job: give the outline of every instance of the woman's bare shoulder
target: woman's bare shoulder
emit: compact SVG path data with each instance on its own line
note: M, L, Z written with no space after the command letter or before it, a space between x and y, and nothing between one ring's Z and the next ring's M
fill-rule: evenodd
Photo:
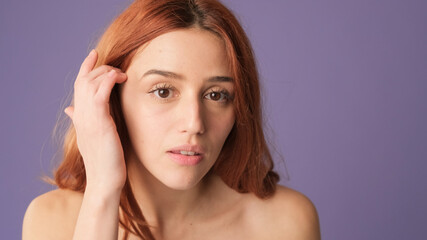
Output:
M35 198L29 205L24 216L22 238L24 239L71 239L76 221L78 216L81 204L83 198L83 194L78 192L62 189L57 189L41 195Z
M268 233L268 239L284 239L307 240L305 239L315 240L320 239L320 232L318 215L314 204L303 194L290 188L278 185L278 187L274 195L269 198L263 200L254 198L250 203L247 212L248 219L252 229L257 229L260 236L266 237Z

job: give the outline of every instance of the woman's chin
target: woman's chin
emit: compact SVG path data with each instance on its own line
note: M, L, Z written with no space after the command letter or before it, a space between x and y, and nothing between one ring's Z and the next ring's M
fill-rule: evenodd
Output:
M167 187L171 189L183 191L192 189L193 188L198 185L203 177L204 176L196 176L189 174L184 175L174 174L175 175L170 175L166 178L161 179L157 178Z

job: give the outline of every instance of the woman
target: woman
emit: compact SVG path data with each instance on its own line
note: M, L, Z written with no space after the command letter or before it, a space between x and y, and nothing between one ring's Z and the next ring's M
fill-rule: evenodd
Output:
M308 199L296 191L277 185L278 175L272 171L273 163L262 130L258 76L250 44L243 30L231 12L216 0L140 0L133 3L115 20L103 35L98 45L83 62L75 82L73 104L64 111L72 120L64 144L64 159L55 173L55 183L60 188L37 197L28 208L24 219L23 239L261 239L320 239L318 219L315 208Z

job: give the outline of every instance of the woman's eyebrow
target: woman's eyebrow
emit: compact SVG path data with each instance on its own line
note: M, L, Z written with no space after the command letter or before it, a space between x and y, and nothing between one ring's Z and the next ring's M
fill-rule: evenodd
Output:
M144 73L141 79L149 75L158 75L169 78L180 80L184 79L185 78L181 75L173 72L162 70L155 69L151 69ZM226 76L212 76L214 77L209 77L208 80L210 82L233 82L233 78Z

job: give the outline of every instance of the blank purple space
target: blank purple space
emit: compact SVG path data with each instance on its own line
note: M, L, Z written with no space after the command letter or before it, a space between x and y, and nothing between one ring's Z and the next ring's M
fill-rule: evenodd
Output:
M306 194L317 207L321 223L322 239L350 240L371 239L424 239L427 234L427 126L427 2L412 0L292 1L223 0L240 19L254 46L263 86L265 113L269 126L267 133L279 153L284 157L291 180L283 183ZM27 206L34 197L53 188L38 179L43 174L49 174L55 162L55 149L50 136L64 100L71 87L80 63L113 17L126 7L131 1L108 0L86 1L7 1L0 1L0 102L2 111L0 128L1 140L0 148L1 226L2 239L19 239L21 235L22 219ZM277 169L285 176L284 163L277 159Z

